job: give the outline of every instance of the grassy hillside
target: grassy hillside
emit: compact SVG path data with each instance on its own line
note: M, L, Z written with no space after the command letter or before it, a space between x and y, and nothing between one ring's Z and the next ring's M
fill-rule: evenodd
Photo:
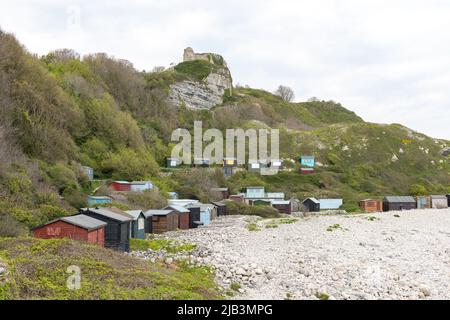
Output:
M367 123L337 102L316 100L300 103L289 103L266 91L243 87L236 88L231 96L226 96L223 105L207 110L196 111L183 108L177 109L166 102L170 84L180 81L201 79L214 67L205 62L182 63L175 68L159 72L137 72L129 62L112 58L104 54L94 54L83 57L70 50L59 50L42 57L31 54L11 35L0 32L0 236L18 236L26 234L29 228L54 218L75 212L77 208L86 206L86 195L97 189L97 194L108 194L99 182L90 182L82 172L81 164L95 168L96 178L104 180L112 179L129 180L151 179L162 191L131 196L121 204L134 208L159 206L164 203L165 191L178 191L182 197L193 197L206 201L214 198L211 188L227 185L237 192L247 185L263 184L272 190L283 190L290 196L341 196L354 202L361 197L409 193L411 188L432 193L450 192L449 159L440 155L440 149L450 145L449 141L435 140L398 125L382 125ZM165 160L172 148L170 138L173 130L180 127L191 130L195 120L202 120L204 128L251 128L270 127L280 129L281 156L292 161L285 161L293 171L270 177L255 176L247 173L239 174L227 181L219 171L181 170L170 176L161 173ZM301 154L315 155L320 163L316 175L307 178L298 174L298 159Z
M199 268L193 268L182 265L165 266L157 264L153 264L109 250L69 240L6 239L0 239L0 262L7 266L8 273L5 278L0 278L0 300L7 299L55 299L60 300L71 299L94 300L135 299L157 300L178 299L216 299L220 298L210 270ZM81 269L81 290L69 290L66 285L67 279L70 275L66 272L68 267L74 265Z

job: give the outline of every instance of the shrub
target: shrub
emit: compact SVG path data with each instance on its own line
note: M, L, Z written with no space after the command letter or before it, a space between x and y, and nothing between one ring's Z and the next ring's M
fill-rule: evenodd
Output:
M150 191L131 193L127 194L127 199L131 206L136 208L143 209L161 208L167 205L167 200L161 195L159 191L155 190L148 190Z
M271 207L267 206L250 206L242 203L238 203L233 201L227 201L226 204L229 215L250 215L259 216L265 218L276 218L280 217L280 213L275 209Z
M27 232L25 226L15 219L12 215L6 214L1 214L0 212L0 238L3 237L19 237L25 235Z
M75 208L82 208L87 206L87 199L86 194L77 188L70 187L65 189L62 195L65 201L71 206Z
M183 62L175 66L175 70L180 73L188 76L200 81L204 79L210 74L213 69L213 65L206 61L200 60L196 60L192 61L189 61Z
M412 184L409 191L412 196L418 196L427 195L428 193L428 192L425 186L418 184Z

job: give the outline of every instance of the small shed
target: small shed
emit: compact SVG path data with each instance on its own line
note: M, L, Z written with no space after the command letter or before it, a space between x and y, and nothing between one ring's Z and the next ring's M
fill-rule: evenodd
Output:
M144 211L145 221L145 233L154 233L153 230L153 215L159 216L169 214L173 211L171 210L149 210L145 212Z
M281 169L283 164L283 161L280 159L271 159L269 163L269 167L272 169Z
M105 227L105 247L121 251L129 252L130 227L133 218L125 212L117 208L89 208L87 209L81 209L80 213L107 223Z
M211 223L212 217L212 212L213 206L208 204L201 204L200 207L200 222L204 225L208 225Z
M177 192L168 192L168 194L171 200L175 200L178 199L179 196Z
M431 204L433 209L445 209L449 207L448 204L448 200L446 196L444 195L432 195L431 198Z
M382 212L383 210L383 203L381 200L369 199L364 199L366 200L361 200L359 203L360 208L365 212L371 213L372 212Z
M244 196L242 195L230 195L228 199L231 201L237 202L239 203L243 203L244 201Z
M223 169L223 173L225 177L229 177L233 175L235 171L235 167L231 166L224 166Z
M134 218L131 224L131 228L130 235L131 233L131 238L144 239L145 239L145 222L146 218L142 210L130 210L125 212Z
M320 209L323 210L338 210L343 204L343 199L321 199L319 200L320 204Z
M88 176L89 180L94 180L94 169L90 167L86 166L82 166L82 170L85 175Z
M179 225L178 214L173 210L155 210L152 214L152 232L156 234L161 234L166 232L173 231L177 230Z
M65 217L51 221L43 225L37 227L32 230L34 237L44 239L59 238L57 239L68 238L79 241L83 241L94 244L97 244L103 247L105 239L105 227L107 223L85 215L74 215L76 216Z
M166 164L168 168L174 168L178 167L182 164L182 160L179 158L167 158L166 160Z
M110 197L106 196L93 196L89 195L87 198L87 203L89 207L102 206L106 205L111 204L113 200Z
M315 169L313 168L300 168L300 173L306 175L313 174L315 173Z
M281 213L286 214L291 214L292 212L292 208L291 201L279 200L275 200L271 202L272 207L276 209Z
M150 181L134 181L130 183L130 191L133 192L142 192L150 190L152 190L154 187L153 183Z
M253 172L255 173L260 172L261 168L261 164L258 162L250 162L252 163L248 163L248 170L249 172Z
M448 194L446 196L448 201L448 205L450 208L450 194Z
M121 192L130 192L131 190L131 186L130 182L126 181L114 181L109 185L109 189L112 191Z
M182 230L186 230L189 229L189 217L190 211L186 208L181 206L175 205L170 205L167 207L163 209L167 210L171 210L175 211L178 215L178 229Z
M211 202L216 208L218 217L222 216L226 216L227 214L227 207L225 202L223 201L220 201L216 202Z
M416 197L417 207L419 209L427 209L431 208L431 197L427 196L418 196Z
M211 160L208 158L195 158L194 161L193 166L196 167L202 167L206 168L210 167L211 163Z
M189 227L192 229L196 228L200 225L201 225L200 209L200 205L196 204L193 204L186 207L189 211Z
M303 201L302 203L305 208L307 211L308 212L320 212L320 201L315 198L311 197L313 198L308 198Z
M417 208L417 204L415 199L411 196L386 196L383 201L383 211L391 211L410 210L415 209Z
M301 165L305 167L314 168L315 166L315 157L313 156L301 156L300 161Z
M251 199L265 198L265 189L266 188L257 186L255 187L247 187L246 190L246 198Z
M234 158L227 157L223 159L223 166L228 167L233 167L237 166L237 160L238 159Z

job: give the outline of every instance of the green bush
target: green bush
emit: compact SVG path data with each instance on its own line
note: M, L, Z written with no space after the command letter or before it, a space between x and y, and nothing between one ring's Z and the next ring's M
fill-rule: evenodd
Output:
M226 201L227 211L229 215L250 215L259 216L265 218L276 218L280 217L280 213L275 209L271 207L267 206L250 206L243 203L239 203L234 201Z
M206 78L213 70L213 65L206 61L202 60L195 60L193 61L189 61L183 62L175 66L175 70L180 73L188 76L200 81Z
M427 195L428 193L428 191L425 186L418 184L412 184L409 191L411 196L420 196Z
M159 191L155 190L148 190L150 191L130 193L127 196L127 200L131 205L133 207L146 210L151 209L157 209L162 208L167 205L167 200L161 195Z
M14 216L10 215L11 214L0 213L0 238L3 237L18 237L23 236L27 234L27 230L25 226L15 219Z

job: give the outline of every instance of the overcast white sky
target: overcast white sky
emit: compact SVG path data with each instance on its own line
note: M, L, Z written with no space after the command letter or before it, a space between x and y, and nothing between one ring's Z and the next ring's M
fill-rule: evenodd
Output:
M104 52L130 61L139 69L150 70L154 67L180 61L184 47L191 46L198 52L214 52L222 54L228 63L236 83L273 91L280 84L291 86L295 91L298 102L313 97L338 101L368 121L387 123L397 122L434 137L450 139L450 1L446 0L285 0L229 0L225 1L177 0L150 0L106 1L84 0L63 1L53 0L30 1L22 0L8 1L0 0L0 27L15 34L32 53L44 54L58 48L72 48L82 54Z

